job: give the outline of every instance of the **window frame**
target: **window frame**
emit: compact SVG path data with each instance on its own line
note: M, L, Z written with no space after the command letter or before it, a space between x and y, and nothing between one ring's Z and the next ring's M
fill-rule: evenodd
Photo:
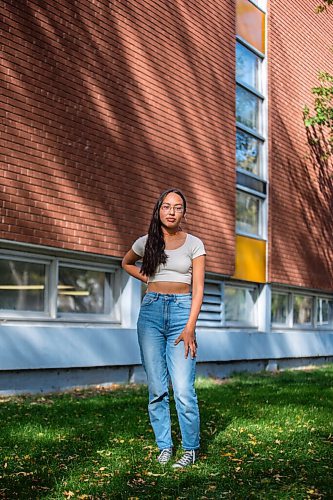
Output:
M259 174L252 172L241 167L237 165L237 141L236 144L236 168L237 172L243 173L247 175L252 176L261 181L266 183L263 177L262 173L264 169L263 158L263 149L265 145L265 141L264 137L259 134L255 134L253 130L250 129L244 125L236 121L236 141L237 139L237 132L241 132L246 134L254 139L258 141L258 168Z
M288 320L286 324L282 323L276 323L270 322L271 326L271 331L282 330L320 331L332 331L333 327L333 312L331 313L331 317L328 322L328 324L320 324L317 320L317 299L324 299L333 302L333 295L301 289L294 289L272 286L272 294L282 294L288 296L288 311L287 316ZM309 297L312 299L312 319L311 324L294 323L294 307L295 295L299 295ZM271 312L272 303L270 304L270 310Z
M291 303L292 295L290 292L286 291L272 289L271 295L273 296L273 294L286 296L287 298L287 310L286 321L285 323L277 322L273 322L272 319L272 297L271 299L271 303L270 310L271 318L270 320L271 328L292 328L292 323L293 319L292 314L292 307Z
M330 331L333 327L333 296L329 297L329 296L318 295L315 297L314 306L314 319L317 325L318 330L319 329L330 329ZM327 300L328 302L332 302L332 304L331 309L329 306L329 313L328 311L329 316L327 324L318 322L317 316L318 310L318 300Z
M118 299L120 292L120 266L115 263L105 264L97 263L89 260L70 258L59 256L48 256L44 254L40 254L10 250L0 250L0 259L14 260L45 265L44 311L28 311L0 310L0 320L27 321L33 320L38 321L76 323L96 323L121 324L120 304ZM61 313L57 311L58 282L59 270L60 267L66 267L87 270L99 271L105 273L104 294L104 302L108 301L108 312L104 313L91 314L87 313Z
M292 324L294 329L298 329L307 330L315 328L314 303L315 302L314 297L312 294L300 290L298 291L294 291L292 294ZM296 323L294 320L294 311L295 297L297 296L306 297L310 297L311 299L311 322L307 323Z
M114 303L113 290L115 284L114 273L107 271L104 267L97 264L90 263L84 266L81 262L75 261L68 259L61 259L58 263L57 284L58 286L59 271L61 267L83 270L101 272L105 273L104 288L104 311L107 306L107 312L101 313L87 313L65 312L59 312L57 309L57 319L72 319L92 322L98 319L102 319L108 317L112 320L115 319L115 313L111 303ZM58 295L58 287L57 289L57 297Z
M236 160L236 172L248 177L256 180L262 183L262 192L252 189L241 183L236 182L236 192L240 191L248 193L258 199L260 204L259 210L258 233L251 233L237 228L237 217L235 221L235 229L237 234L249 237L253 237L265 240L267 237L268 202L267 161L267 100L266 95L267 91L266 84L266 55L254 47L240 36L236 34L235 54L237 48L237 44L241 44L250 52L254 53L260 60L258 67L258 80L260 91L238 78L236 73L236 87L239 86L256 96L260 100L260 104L258 112L258 131L251 128L241 123L236 120L236 129L249 135L258 140L258 166L259 174L254 173L237 166Z
M252 87L243 83L239 83L236 79L236 98L237 96L237 89L241 89L250 95L256 97L258 105L256 122L257 128L253 128L246 124L241 121L237 120L237 105L236 108L236 125L238 128L243 127L247 131L251 132L255 136L262 136L263 121L262 120L262 108L264 100L263 96L257 91Z
M205 281L205 288L211 284L219 286L219 293L214 294L221 299L219 304L220 310L219 312L220 316L219 322L213 319L201 319L202 311L205 315L206 313L205 309L202 309L198 319L197 326L200 328L221 329L254 330L254 331L258 330L258 300L260 292L257 284L234 281L221 280L212 278L207 278ZM252 312L253 322L246 323L239 321L226 321L225 312L225 290L228 286L241 289L255 289L257 292L256 300ZM204 291L203 308L205 308L205 293Z
M254 197L259 199L260 203L259 212L258 229L258 233L251 233L237 228L237 217L236 220L236 234L244 236L253 238L264 239L265 235L265 219L263 211L264 211L264 203L266 203L266 195L251 189L239 184L236 184L236 200L238 191L247 193Z
M237 282L229 281L225 283L225 287L232 287L238 289L247 289L247 290L251 289L256 291L256 297L251 314L251 322L247 323L239 321L229 321L225 320L225 324L229 327L246 328L251 328L258 329L258 309L259 289L258 285L253 283L248 282ZM224 309L225 307L225 298L224 301Z
M240 36L236 34L236 83L251 91L255 93L259 93L259 96L264 99L262 92L262 80L260 77L262 73L262 67L263 61L265 57L264 54L259 51L250 44ZM237 49L239 45L252 55L258 58L259 62L257 69L257 74L258 88L250 84L238 76L237 71Z
M236 128L239 128L265 143L266 129L265 111L266 93L266 82L264 76L266 72L266 56L250 44L244 39L236 34L235 57L237 57L237 44L241 44L246 49L250 52L254 53L261 61L258 70L258 80L260 83L260 90L250 85L238 77L236 72L235 78L236 86L239 86L251 93L260 99L260 107L258 120L259 124L257 131L241 123L236 120ZM265 172L262 172L262 176L265 180Z
M45 272L44 279L45 277L44 298L44 307L43 311L27 311L25 310L19 311L12 309L0 309L0 321L3 319L33 319L37 317L41 319L48 319L50 316L50 310L49 306L50 302L50 272L52 259L44 256L42 257L38 255L30 254L27 257L17 252L11 251L6 251L6 254L2 249L0 252L0 260L11 260L35 264L40 264L45 266Z

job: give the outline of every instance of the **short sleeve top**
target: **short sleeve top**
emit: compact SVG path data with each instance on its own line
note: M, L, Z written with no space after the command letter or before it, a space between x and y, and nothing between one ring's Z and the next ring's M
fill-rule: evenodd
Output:
M165 254L167 255L167 260L165 264L160 264L156 270L155 274L149 277L148 282L158 282L162 281L173 282L179 282L191 284L192 278L192 262L195 258L206 254L205 248L203 242L198 238L187 233L186 239L182 246L172 250L165 250ZM143 257L148 236L148 234L137 239L132 246L132 250L141 257Z

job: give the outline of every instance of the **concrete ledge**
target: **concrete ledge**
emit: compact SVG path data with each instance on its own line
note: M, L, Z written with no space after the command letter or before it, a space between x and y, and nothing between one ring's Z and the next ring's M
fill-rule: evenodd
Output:
M9 371L0 371L0 396L14 395L32 393L49 393L60 392L77 388L86 388L99 386L106 387L122 384L146 384L146 375L141 365L133 366L60 369L21 370ZM273 360L264 360L252 361L243 360L234 362L197 363L197 377L209 378L226 378L233 374L242 372L253 373L266 370ZM317 365L333 363L333 357L320 357L321 358L287 359L274 360L274 364L279 370L297 368L304 368L311 365Z
M56 369L100 367L135 366L141 363L136 330L129 328L115 328L108 325L72 325L50 324L42 325L2 324L0 328L0 370ZM204 363L238 361L259 361L263 359L276 359L322 357L333 356L333 331L286 331L265 333L256 331L220 330L198 329L198 362Z

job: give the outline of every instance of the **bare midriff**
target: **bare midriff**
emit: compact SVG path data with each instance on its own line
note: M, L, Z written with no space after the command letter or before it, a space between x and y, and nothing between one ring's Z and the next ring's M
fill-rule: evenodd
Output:
M148 284L148 288L147 290L148 292L152 292L166 294L183 294L190 293L191 288L189 284L178 282L165 282L159 281L161 282L153 282Z

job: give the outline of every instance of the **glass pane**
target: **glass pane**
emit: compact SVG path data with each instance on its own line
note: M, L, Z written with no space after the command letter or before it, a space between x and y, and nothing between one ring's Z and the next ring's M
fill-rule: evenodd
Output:
M260 99L255 95L239 86L236 86L236 120L246 126L258 132L259 130L259 113Z
M254 307L256 299L256 289L239 288L227 285L225 287L225 294L224 298L225 302L225 316L226 322L236 322L246 324L253 324L253 319Z
M266 182L248 175L247 173L243 173L239 169L236 174L236 183L246 188L248 188L259 193L266 194L267 190Z
M44 311L45 279L46 265L37 263L30 263L19 261L2 259L0 262L0 309L4 310L23 311Z
M293 318L294 324L305 325L312 325L312 297L308 296L298 295L295 294L294 297Z
M251 172L257 175L261 175L260 168L259 159L259 155L260 141L243 131L237 129L236 140L236 157L237 167Z
M260 216L261 200L253 195L241 191L237 191L236 202L236 230L238 231L247 233L253 235L259 235L260 231L260 227L259 220Z
M245 83L259 90L259 67L260 61L259 57L252 52L243 45L237 42L236 47L236 77Z
M287 323L288 309L288 294L272 293L271 310L271 323L285 324Z
M332 323L333 317L333 300L332 300L325 298L317 298L317 324L320 325L328 325Z
M104 313L104 289L106 273L98 271L65 267L59 267L58 297L57 302L58 311L65 313L82 313L99 314Z
M265 14L248 0L236 0L236 33L263 54L265 51Z

